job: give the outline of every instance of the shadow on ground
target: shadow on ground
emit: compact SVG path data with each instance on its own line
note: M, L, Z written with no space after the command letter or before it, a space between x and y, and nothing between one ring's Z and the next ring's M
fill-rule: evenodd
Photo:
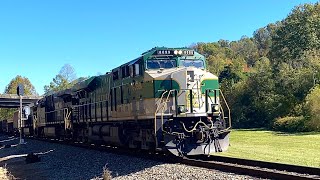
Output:
M7 148L0 149L0 166L6 166L9 171L16 177L20 179L32 180L71 179L91 179L95 177L101 177L104 167L111 171L113 177L123 176L143 170L161 164L158 162L120 155L113 154L97 151L51 143L41 142L33 140L27 140L27 145L22 145L14 146ZM21 156L30 153L38 153L40 152L50 152L40 155L41 162L26 164L24 157L19 157L6 159L6 157L15 157L11 155ZM1 145L11 144L9 145L17 145L20 139L12 139L14 137L0 136Z

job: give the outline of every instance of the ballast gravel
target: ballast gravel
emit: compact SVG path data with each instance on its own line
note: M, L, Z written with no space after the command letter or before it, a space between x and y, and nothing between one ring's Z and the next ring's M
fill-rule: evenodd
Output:
M236 180L249 179L259 179L253 177L224 172L179 164L162 163L160 162L133 157L108 153L65 145L34 140L26 140L26 144L22 145L18 145L19 139L13 137L1 136L0 139L1 148L0 149L0 167L6 167L9 172L16 178L30 180L54 180L58 179L75 180L82 180L93 179L98 180L103 179L103 171L110 172L113 180L146 180L153 179L157 180L172 179L181 179L185 180L198 179L232 179ZM26 164L25 156L30 153L39 153L39 157L41 157L41 161L36 163ZM11 147L4 148L4 145L11 145Z

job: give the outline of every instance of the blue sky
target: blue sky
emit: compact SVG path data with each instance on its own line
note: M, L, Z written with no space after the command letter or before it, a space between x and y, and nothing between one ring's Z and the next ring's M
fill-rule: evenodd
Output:
M43 86L49 84L64 64L69 64L74 67L78 77L85 76L91 76L106 72L114 67L137 57L143 52L156 46L183 47L199 42L214 42L220 39L233 40L238 40L244 35L251 37L254 31L266 25L283 19L289 14L293 7L302 3L318 2L314 0L270 0L266 1L248 0L243 1L235 0L222 1L212 0L195 1L189 0L164 0L160 1L134 0L119 0L115 1L99 0L54 0L50 1L38 0L0 0L0 92L3 93L5 87L17 74L29 78L39 94L43 94Z

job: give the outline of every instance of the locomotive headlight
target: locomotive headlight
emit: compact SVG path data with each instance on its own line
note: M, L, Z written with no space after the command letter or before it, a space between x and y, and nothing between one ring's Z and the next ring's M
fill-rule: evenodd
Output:
M186 111L186 109L184 105L179 105L178 108L178 113L185 113Z
M219 105L217 104L212 104L211 107L213 113L220 111L219 110Z
M178 50L175 50L174 53L176 56L178 54Z

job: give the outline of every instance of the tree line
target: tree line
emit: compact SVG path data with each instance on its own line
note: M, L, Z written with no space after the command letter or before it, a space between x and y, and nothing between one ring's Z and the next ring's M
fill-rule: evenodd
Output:
M275 23L271 23L264 27L258 29L253 33L253 37L243 37L237 41L220 40L216 42L194 44L193 47L206 56L208 69L213 73L219 75L219 80L229 102L232 110L232 115L234 126L240 128L263 127L286 131L305 131L320 130L320 89L319 85L320 73L320 7L319 3L296 6L288 16L281 21Z

